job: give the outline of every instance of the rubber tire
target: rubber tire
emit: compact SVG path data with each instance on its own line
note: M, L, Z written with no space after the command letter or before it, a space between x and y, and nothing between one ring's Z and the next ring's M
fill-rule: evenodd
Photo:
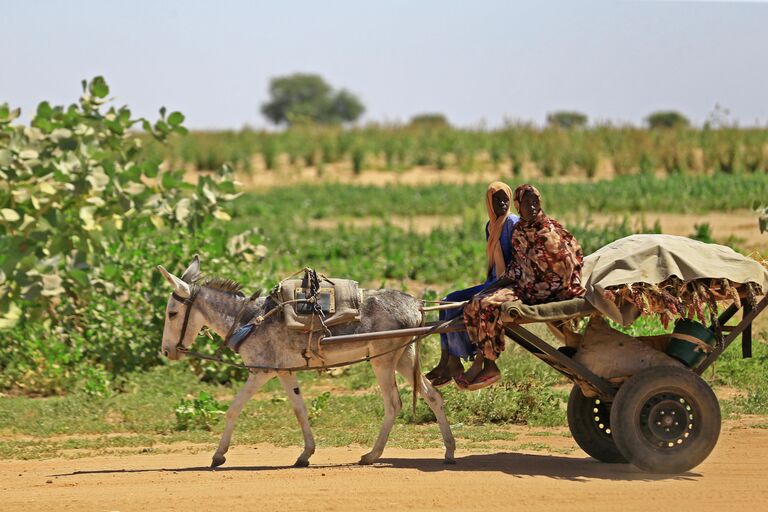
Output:
M721 414L718 401L714 393L707 383L690 370L677 367L662 367L651 367L633 376L621 386L614 400L611 411L611 422L614 440L618 449L630 463L647 472L670 474L683 473L695 467L705 460L717 443L721 426ZM641 415L643 407L650 399L662 393L671 393L683 398L690 405L694 420L694 428L679 448L660 447L649 440L643 432Z
M595 398L589 398L584 396L579 386L574 385L569 396L567 411L568 425L574 439L581 449L596 460L607 463L627 463L626 459L618 449L611 434L607 434L598 428L594 419Z

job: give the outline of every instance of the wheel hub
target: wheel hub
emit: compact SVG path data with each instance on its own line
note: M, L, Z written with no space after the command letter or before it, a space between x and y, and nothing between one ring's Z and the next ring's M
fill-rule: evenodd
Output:
M647 400L642 409L640 419L646 439L654 445L663 449L675 449L684 445L692 433L695 427L693 409L685 398L679 395L670 393L665 393L654 396Z

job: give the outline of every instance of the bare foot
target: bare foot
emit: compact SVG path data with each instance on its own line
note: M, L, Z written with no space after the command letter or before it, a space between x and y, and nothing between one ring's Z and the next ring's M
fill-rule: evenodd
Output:
M500 370L496 364L495 361L491 360L485 359L482 371L479 372L476 377L477 378L487 379L501 374Z
M464 367L459 357L453 356L452 355L448 357L448 359L446 375L451 378L464 373Z
M449 354L445 349L441 347L441 355L440 360L437 366L428 372L425 376L430 381L436 378L441 377L447 377L448 375L447 371L448 369Z

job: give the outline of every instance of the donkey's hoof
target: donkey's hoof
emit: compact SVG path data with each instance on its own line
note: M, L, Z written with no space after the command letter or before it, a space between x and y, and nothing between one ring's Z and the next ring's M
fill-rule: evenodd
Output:
M359 463L361 465L370 465L374 463L378 458L374 454L370 453L364 455L360 458Z
M220 466L226 462L226 458L224 455L218 454L214 454L213 458L212 456L211 468L215 468L219 466Z
M452 457L446 457L443 463L446 465L455 465L456 463L456 459Z
M301 468L308 467L309 465L309 461L310 460L299 457L294 464L294 467Z

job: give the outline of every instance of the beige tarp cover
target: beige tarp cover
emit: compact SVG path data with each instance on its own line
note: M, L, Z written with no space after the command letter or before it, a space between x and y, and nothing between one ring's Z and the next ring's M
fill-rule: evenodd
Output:
M608 287L639 282L657 284L674 275L685 281L704 278L724 278L736 283L754 282L761 286L763 293L768 292L768 271L758 262L721 245L704 243L686 237L658 234L640 234L623 238L608 244L585 258L582 274L582 282L586 290L585 299L601 313L622 325L630 325L639 315L638 309L626 303L620 308L614 303L604 298L603 293ZM573 309L572 300L535 306L524 306L519 302L505 303L502 308L512 320L517 316L534 317L541 320L529 321L550 321L545 315L552 315L551 320L557 320L564 313Z

